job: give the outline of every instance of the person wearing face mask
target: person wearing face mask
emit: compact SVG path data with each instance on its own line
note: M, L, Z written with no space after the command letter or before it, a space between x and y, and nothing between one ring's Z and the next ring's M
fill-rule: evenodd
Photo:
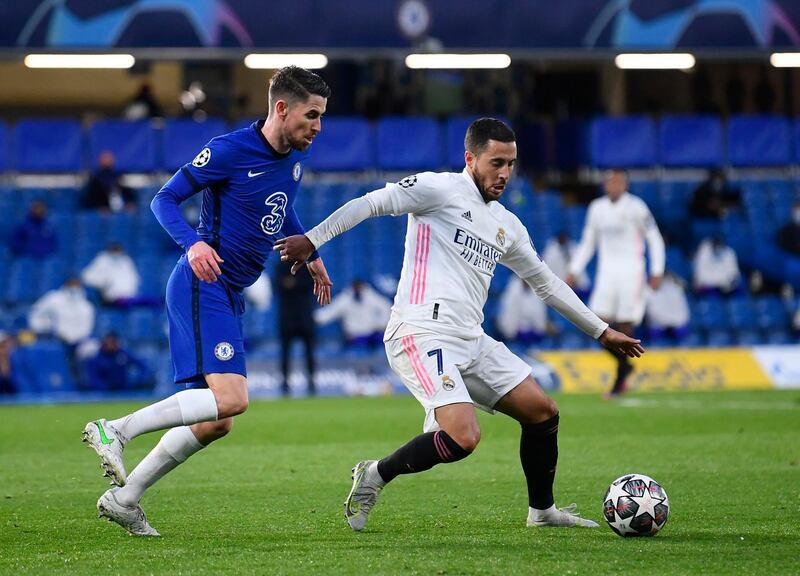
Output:
M88 181L83 201L83 208L105 212L119 212L125 210L136 210L136 197L132 190L120 183L120 174L115 167L115 158L112 152L105 150L98 155L97 168Z
M123 305L133 300L138 294L140 279L135 263L119 243L111 243L106 250L99 253L80 274L85 285L96 289L100 292L103 302L110 305Z
M695 291L701 294L716 294L729 295L737 289L740 279L740 273L737 256L734 250L725 244L718 235L703 241L698 248L693 261L693 284Z
M58 289L49 291L33 304L28 317L28 324L31 330L39 334L53 335L58 338L73 350L79 344L91 335L94 326L95 316L95 309L91 302L87 299L85 291L80 279L76 277L71 277Z
M333 298L330 306L315 311L314 318L318 324L326 324L336 320L340 320L347 345L353 347L367 347L372 348L380 343L389 318L391 302L368 284L359 279L354 279L350 286Z
M47 206L43 201L37 200L32 203L25 221L18 225L12 233L10 242L13 255L22 257L45 258L55 253L58 246L58 239L54 228L47 219Z
M793 205L791 215L791 219L785 224L781 228L778 233L778 244L781 249L791 254L800 256L800 200Z
M738 207L741 202L741 194L738 188L730 185L727 181L724 173L720 170L710 171L708 178L694 190L690 208L691 216L702 219L722 219L730 209Z
M516 136L509 126L493 117L473 121L466 132L463 172L416 173L347 203L306 234L280 239L273 248L296 270L322 245L370 217L407 215L404 261L398 288L383 339L390 366L425 410L423 432L381 460L362 460L353 467L353 486L345 502L345 517L352 530L362 531L382 489L401 475L424 472L436 465L453 463L468 457L481 441L476 409L503 413L520 423L520 458L528 489L527 526L595 527L599 524L575 514L574 505L559 509L554 503L553 486L558 456L557 437L559 425L558 408L533 378L530 365L483 331L484 308L497 264L507 266L530 286L538 297L602 344L637 357L644 353L639 341L615 331L589 310L563 281L556 276L538 256L525 226L499 202L510 179L517 159Z

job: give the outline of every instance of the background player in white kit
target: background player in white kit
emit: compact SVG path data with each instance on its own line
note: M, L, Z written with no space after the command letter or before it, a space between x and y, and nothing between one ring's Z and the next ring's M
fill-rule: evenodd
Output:
M635 329L642 322L646 304L645 240L649 251L650 269L650 286L657 290L663 276L665 261L664 243L651 212L643 200L627 192L628 176L624 170L609 170L604 181L605 196L592 201L589 206L581 241L569 265L569 274L566 280L570 286L575 286L575 279L581 275L597 247L598 255L597 273L589 303L591 310L620 331L632 337ZM607 348L617 361L615 382L606 397L613 397L625 392L627 378L634 369L626 355L611 348Z
M466 169L460 173L421 173L349 202L308 233L280 240L275 247L297 270L314 249L371 216L409 214L403 270L384 339L390 365L426 410L424 432L384 459L359 462L353 470L353 487L345 503L345 515L353 530L362 530L382 488L400 474L422 472L438 464L462 460L475 449L481 437L474 407L505 413L521 423L520 457L529 488L528 526L598 526L574 513L574 506L559 510L554 504L553 489L557 458L558 409L531 377L531 367L482 331L483 309L496 265L502 262L528 283L545 302L602 343L623 353L638 357L643 351L640 342L612 329L589 310L565 284L539 258L522 223L498 202L509 180L517 156L514 132L501 121L485 118L472 122L465 139Z

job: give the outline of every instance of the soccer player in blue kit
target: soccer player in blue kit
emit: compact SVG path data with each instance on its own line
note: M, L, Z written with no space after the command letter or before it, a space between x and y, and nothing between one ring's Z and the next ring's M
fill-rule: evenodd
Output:
M160 534L148 523L139 501L145 490L192 455L232 430L233 417L247 410L248 398L241 317L244 311L243 289L256 281L277 237L305 233L293 207L309 146L319 132L330 89L320 76L294 65L277 71L270 81L268 117L246 128L212 139L193 161L182 167L160 190L150 205L157 219L184 250L167 284L166 296L170 347L176 381L190 388L115 420L98 419L87 424L82 437L97 452L106 475L116 485L101 496L97 503L99 515L117 523L133 535L156 536ZM146 432L168 429L156 446L127 477L123 461L123 449L130 440ZM320 305L329 304L331 283L321 259L316 253L306 267L314 280L314 292ZM200 223L195 231L182 217L178 204L202 190L203 198Z

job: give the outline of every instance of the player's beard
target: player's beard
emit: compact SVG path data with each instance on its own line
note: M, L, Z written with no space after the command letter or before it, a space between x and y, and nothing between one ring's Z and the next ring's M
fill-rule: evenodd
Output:
M487 189L483 184L483 176L476 166L472 169L473 180L480 193L482 197L486 203L493 200L499 200L501 195L496 195L492 192L487 190Z

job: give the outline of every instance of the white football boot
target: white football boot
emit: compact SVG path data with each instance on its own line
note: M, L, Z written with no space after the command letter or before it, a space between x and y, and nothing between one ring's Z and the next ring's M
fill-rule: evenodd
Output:
M371 510L375 504L383 486L372 479L368 471L368 467L377 461L374 460L360 461L352 470L353 485L344 505L345 516L351 528L356 531L360 531L364 528Z
M159 532L150 525L142 508L138 505L131 507L125 506L119 503L115 496L115 492L120 488L113 488L106 491L99 499L97 503L97 508L99 513L99 517L105 518L118 524L132 535L139 536L160 536Z
M127 478L122 456L125 445L125 441L119 432L104 419L100 419L88 423L85 427L81 439L96 451L101 461L101 467L104 471L104 475L110 478L113 483L118 486L124 486Z
M594 528L600 526L592 520L582 518L575 512L577 504L573 503L566 507L559 509L554 506L546 510L541 510L529 509L529 513L527 523L527 527L573 527L577 526Z

